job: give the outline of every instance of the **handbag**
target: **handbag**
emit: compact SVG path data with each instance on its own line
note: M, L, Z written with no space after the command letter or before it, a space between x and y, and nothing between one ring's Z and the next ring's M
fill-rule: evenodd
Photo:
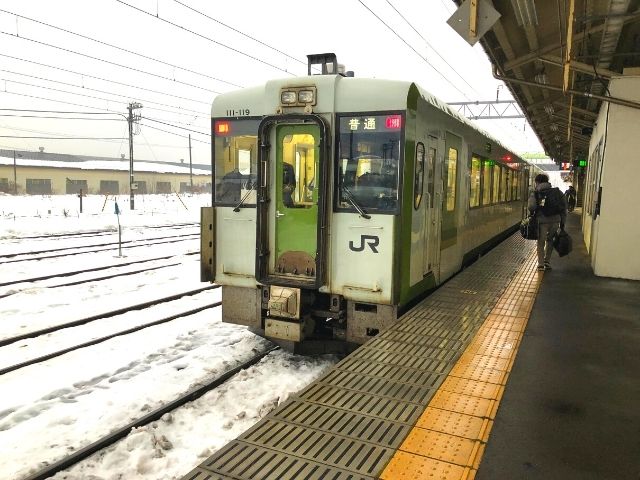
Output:
M570 236L567 232L561 229L555 233L553 241L553 246L557 253L561 257L568 255L572 250L572 240Z
M523 238L530 240L537 240L538 236L538 222L535 214L530 215L521 221L520 228L520 232Z

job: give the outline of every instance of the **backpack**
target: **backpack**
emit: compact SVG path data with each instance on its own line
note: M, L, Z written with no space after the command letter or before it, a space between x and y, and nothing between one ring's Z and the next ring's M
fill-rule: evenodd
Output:
M538 210L546 217L552 216L557 214L561 214L565 210L564 196L560 190L556 187L547 189L536 192L536 197L538 205Z

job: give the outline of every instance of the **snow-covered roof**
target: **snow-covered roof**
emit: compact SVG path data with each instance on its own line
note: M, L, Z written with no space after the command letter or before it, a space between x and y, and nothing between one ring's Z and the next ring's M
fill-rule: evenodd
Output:
M74 169L89 170L98 170L129 171L129 160L112 159L90 160L80 160L70 161L41 159L23 158L16 157L16 166L23 166ZM134 171L139 172L167 173L186 174L190 173L189 165L177 165L169 163L140 161L134 160ZM212 171L194 167L191 172L196 175L210 175ZM13 156L11 158L0 156L0 165L13 165Z

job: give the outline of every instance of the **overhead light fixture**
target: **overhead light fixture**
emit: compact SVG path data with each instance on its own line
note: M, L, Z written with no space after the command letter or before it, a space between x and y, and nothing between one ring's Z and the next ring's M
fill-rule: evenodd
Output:
M553 123L550 126L551 131L555 132L558 131L558 127L557 124Z
M544 106L544 110L548 115L552 115L554 112L554 108L552 104L547 104Z
M548 83L546 74L545 72L541 72L541 73L536 74L534 78L535 82L539 84L546 84Z
M510 0L515 14L516 20L519 26L524 26L526 27L539 25L538 24L537 14L536 10L534 0Z

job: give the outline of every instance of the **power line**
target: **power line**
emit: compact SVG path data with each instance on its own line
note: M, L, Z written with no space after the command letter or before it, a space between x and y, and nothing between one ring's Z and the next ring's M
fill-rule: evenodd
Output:
M66 94L79 96L92 99L97 100L115 103L129 103L119 100L111 99L67 91L59 89L12 80L4 79L0 79L7 82L53 91ZM152 110L179 115L193 116L193 113L200 113L203 115L207 115L202 112L191 111L192 114L151 107L146 107L147 109ZM110 95L125 97L126 96L115 94ZM100 109L102 110L111 111L107 109ZM4 91L7 93L14 93L12 92ZM97 107L88 107L92 109Z
M189 137L178 133L177 133L169 131L156 127L150 125L144 124L141 123L141 125L151 129L163 132L169 134L177 136L183 138L187 138ZM209 145L212 143L206 141L200 140L192 136L192 140L197 142L204 143Z
M208 41L242 55L256 61L293 76L295 75L277 66L242 51L220 42L175 23L162 18L144 10L129 4L121 0L115 0L118 2L133 9L157 19L197 36Z
M446 59L441 56L438 52L427 40L402 14L389 0L386 0L387 4L389 4L394 10L413 30L426 44L433 51L449 66L464 83L468 86L479 96L481 95L462 77L454 67L449 64Z
M147 120L176 128L204 135L210 135L210 133L206 133L191 129L183 127L181 127L165 122L155 119L147 117L142 117L146 120Z
M124 65L114 62L78 52L58 46L37 40L24 36L19 36L4 31L0 31L0 34L2 34L15 38L28 41L45 46L91 59L134 71L151 76L176 83L179 83L191 87L217 94L222 93L217 91L209 89L185 82L160 75Z
M437 69L411 45L382 19L365 4L360 0L357 1L372 14L406 45L422 60L426 63L448 83L452 86L466 98L470 100L468 96L457 87L448 79Z
M166 65L211 79L236 87L241 88L242 86L231 82L185 68L160 60L114 45L77 33L28 17L5 10L0 9L0 11L36 23L85 39L134 55Z
M209 106L210 102L204 102L200 100L197 100L172 94L125 83L107 79L100 77L84 73L66 69L38 62L1 53L0 56L1 56L24 62L73 74L83 77L91 78L106 82L114 83L115 84L138 89L158 94L198 103L208 104Z
M111 115L111 113L101 112L86 112L66 111L44 110L22 109L4 108L0 108L0 111L15 111L24 112L47 113L70 114L96 115ZM11 92L6 92L9 93Z
M288 54L274 47L251 36L206 14L190 6L185 4L178 0L172 0L176 3L194 12L229 29L264 46L284 56L304 65L307 65L307 62L303 61Z
M116 137L54 137L32 136L18 136L0 135L0 138L28 139L37 139L60 140L126 140L126 138Z
M105 108L92 106L81 104L60 100L51 99L51 98L37 96L14 92L6 91L0 91L2 93L30 98L34 99L47 101L56 103L60 103L79 107L88 108L99 110L106 112L111 112L116 114L123 115L121 112L116 111Z
M6 114L0 114L0 117L10 117L27 118L50 119L78 120L101 121L121 121L122 119L95 118L79 117L48 116L28 115Z
M16 75L23 76L40 80L64 85L76 88L80 88L82 89L129 99L132 97L129 95L123 95L93 88L75 85L71 83L48 79L32 75L0 69L2 71ZM153 104L195 113L207 116L210 115L206 112L202 112L159 102L155 102L150 100L139 97L135 98L148 104ZM11 82L43 88L48 88L35 85L29 84L7 79L0 79ZM66 93L77 94L75 93L62 91L60 92Z

